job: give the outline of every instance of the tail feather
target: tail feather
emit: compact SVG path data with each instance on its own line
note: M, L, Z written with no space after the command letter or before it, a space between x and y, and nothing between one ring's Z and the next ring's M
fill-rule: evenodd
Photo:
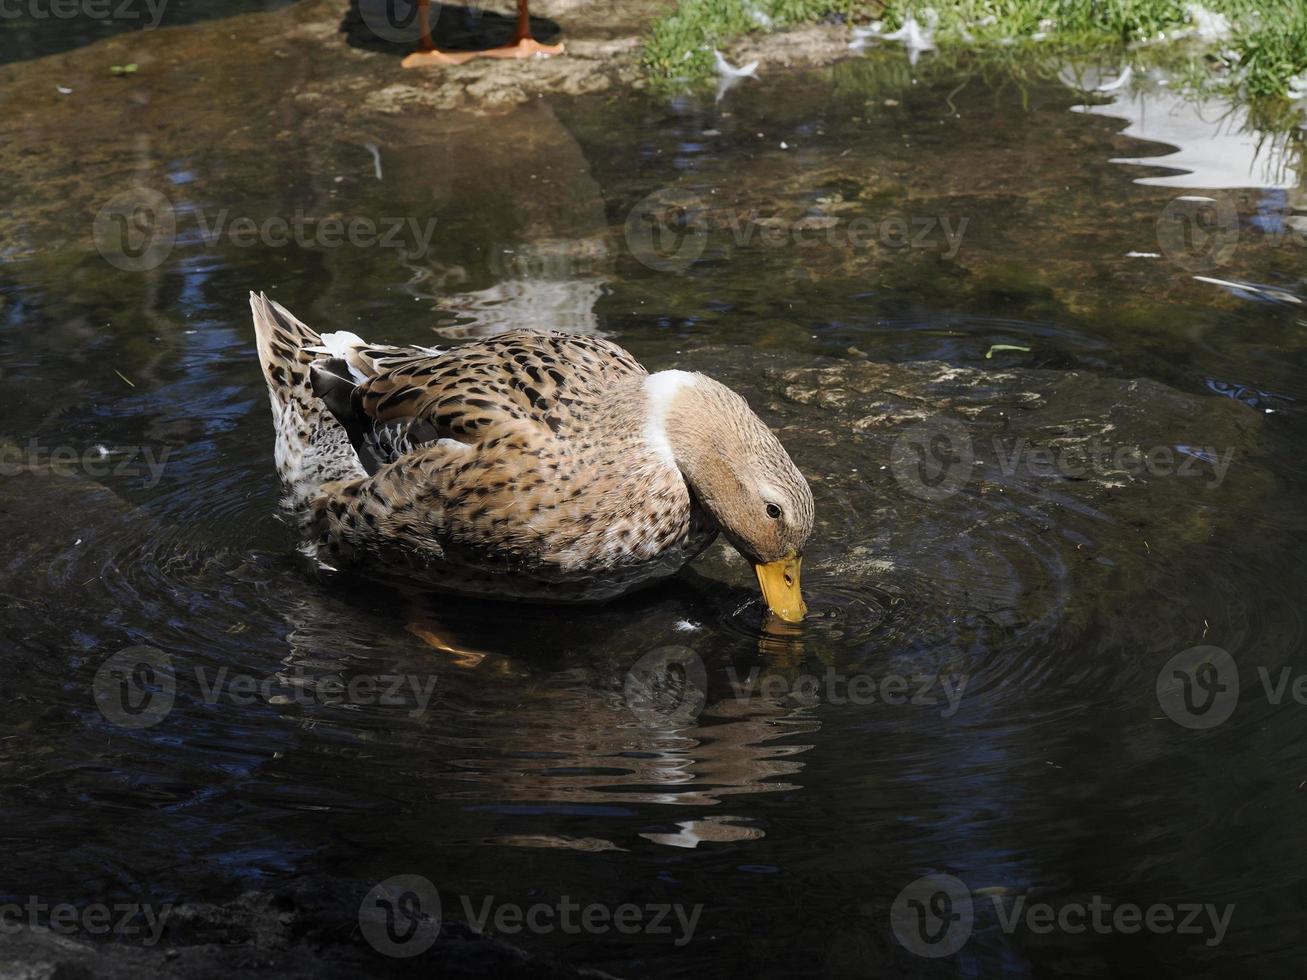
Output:
M277 468L286 492L284 505L302 513L328 482L363 478L367 475L343 427L312 390L311 365L322 356L313 350L324 344L321 336L264 293L249 295L260 361L268 386L276 433L275 453Z
M250 292L250 304L255 326L259 357L272 397L285 402L296 388L309 389L309 366L317 355L311 349L322 344L321 336L264 293L257 294Z

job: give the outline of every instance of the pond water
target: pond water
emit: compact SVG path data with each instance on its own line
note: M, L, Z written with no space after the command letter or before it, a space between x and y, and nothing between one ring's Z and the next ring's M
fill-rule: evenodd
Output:
M258 90L258 66L221 80L199 120L108 130L40 176L65 200L41 196L31 173L14 173L0 288L5 628L0 643L6 709L0 741L0 821L7 830L0 901L127 901L218 906L295 883L423 876L439 889L447 922L492 905L703 905L692 934L545 929L499 935L530 952L621 976L1109 975L1281 975L1301 969L1307 706L1294 699L1303 635L1307 255L1294 208L1306 205L1299 145L1276 144L1284 166L1239 182L1158 186L1176 171L1138 164L1174 148L1121 135L1140 109L1082 111L1087 96L1056 80L904 78L905 66L870 61L735 86L721 98L616 94L538 101L487 119L407 113L328 133ZM813 482L821 521L804 563L811 619L789 632L766 627L749 571L718 546L670 585L600 608L517 607L432 596L317 573L302 564L277 513L270 416L246 307L249 289L264 289L309 323L386 342L440 344L525 325L603 333L655 368L700 368L747 392ZM1173 657L1201 644L1223 648L1238 666L1238 695L1221 724L1158 700ZM956 953L922 957L901 938L915 880L954 875L971 921ZM1021 918L1029 907L1094 904L1203 910L1185 928L1041 928ZM942 417L971 428L975 461L957 485L917 480L901 448ZM1020 456L1018 439L1084 454L1087 439L1159 453L1157 466L1128 475ZM115 715L107 658L144 645L160 660L125 717ZM668 689L657 659L670 646L704 666ZM150 229L91 219L106 204L151 207ZM135 710L168 689L170 709L147 725ZM339 684L402 680L395 699ZM655 672L656 704L641 701L636 663ZM323 221L361 219L352 244ZM160 206L176 232L159 244ZM163 103L147 78L133 90Z

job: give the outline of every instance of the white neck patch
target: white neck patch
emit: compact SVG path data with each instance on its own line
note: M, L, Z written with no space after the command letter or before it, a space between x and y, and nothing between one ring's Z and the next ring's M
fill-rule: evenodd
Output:
M671 466L676 466L674 453L666 434L665 425L666 415L677 394L683 388L697 383L697 377L694 373L678 370L668 370L649 375L643 383L647 398L647 419L644 429L645 442L652 448Z
M352 378L357 383L362 383L369 378L348 360L348 356L352 349L367 348L367 344L362 338L350 331L338 331L321 334L322 345L305 348L311 352L326 354L332 357L345 360Z

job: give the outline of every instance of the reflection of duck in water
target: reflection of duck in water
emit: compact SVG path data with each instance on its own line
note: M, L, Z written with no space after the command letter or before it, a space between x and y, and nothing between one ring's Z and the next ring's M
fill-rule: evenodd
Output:
M562 44L546 45L534 40L530 31L528 0L518 0L518 16L516 29L512 40L509 44L485 50L443 51L436 47L431 36L429 9L431 0L418 0L418 13L421 36L418 50L407 56L401 64L406 68L419 67L433 64L448 65L458 65L478 57L514 59L561 54L564 48Z
M485 289L449 296L444 304L458 313L461 322L436 328L441 336L453 339L487 336L522 329L532 329L543 322L560 332L603 336L593 308L603 293L605 280L596 277L585 279L557 279L523 278L505 280Z
M449 285L467 282L464 268L442 269L410 265L413 276L404 288L418 299L430 300L438 312L456 317L455 322L433 328L442 337L452 339L487 337L515 330L534 330L544 325L557 332L604 336L595 308L608 283L602 271L609 258L609 246L601 236L582 239L548 239L513 243L513 247L492 246L490 267L499 280L483 289L455 291Z
M611 598L675 573L712 542L719 530L753 564L771 612L791 623L804 617L799 577L802 552L814 524L811 489L779 442L739 395L703 375L671 370L651 376L623 349L601 339L522 330L447 350L371 346L349 332L320 336L265 296L250 297L277 429L277 461L289 504L303 516L313 552L324 563L399 568L416 579L461 593L556 601L590 601Z
M595 307L605 290L616 250L603 193L579 142L546 103L536 101L504 110L494 118L495 140L476 139L486 120L458 113L410 114L385 122L367 136L378 143L396 212L431 215L445 231L436 235L429 250L421 256L398 255L395 286L440 318L434 332L447 340L486 337L516 329L541 329L602 336L602 321ZM338 304L357 303L354 269L340 271Z
M278 691L292 683L297 690L278 700L293 718L339 745L356 744L360 753L345 750L343 766L368 766L379 750L393 763L372 777L396 782L381 791L388 799L416 785L400 773L420 771L424 806L398 807L392 832L401 835L406 820L429 821L431 799L456 800L442 833L480 838L487 828L475 818L459 829L460 816L521 804L523 808L496 822L494 842L516 846L598 850L627 847L640 838L662 845L685 847L763 837L749 799L757 794L802 792L806 757L821 723L811 707L732 687L720 661L711 661L698 710L682 717L672 691L653 708L630 688L630 670L652 659L637 652L667 633L667 601L631 600L577 617L558 617L555 610L523 609L521 617L504 617L498 604L462 603L452 617L485 651L474 658L433 656L430 648L405 635L395 614L408 604L407 591L361 589L343 598L312 590L287 593L288 649L278 666ZM405 679L389 704L373 698L354 704L340 693L363 677L377 678L373 692L391 691L390 678ZM543 816L551 807L580 817L589 807L585 838L560 834L560 823ZM680 609L689 614L703 600L685 587ZM436 625L445 629L450 611L435 601ZM676 808L634 814L634 804ZM675 685L676 668L665 664L663 682Z

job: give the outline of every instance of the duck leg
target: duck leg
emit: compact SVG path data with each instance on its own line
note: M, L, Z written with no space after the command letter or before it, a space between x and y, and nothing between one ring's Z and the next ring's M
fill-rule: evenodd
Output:
M443 51L437 48L432 40L429 14L430 0L418 0L418 24L421 31L418 50L406 56L401 63L403 68L409 68L432 64L451 65L459 65L476 57L477 51Z
M513 41L508 45L477 52L479 56L495 58L526 58L536 56L550 56L563 53L564 44L546 45L536 41L530 34L528 4L528 0L518 0L518 21Z
M513 41L509 44L494 48L476 51L445 52L437 49L431 41L428 20L428 9L430 0L419 0L419 21L422 32L419 50L407 56L401 64L406 68L430 64L461 64L476 57L508 59L519 59L537 56L550 56L563 53L564 44L546 45L535 40L530 33L528 0L518 0L518 19Z

